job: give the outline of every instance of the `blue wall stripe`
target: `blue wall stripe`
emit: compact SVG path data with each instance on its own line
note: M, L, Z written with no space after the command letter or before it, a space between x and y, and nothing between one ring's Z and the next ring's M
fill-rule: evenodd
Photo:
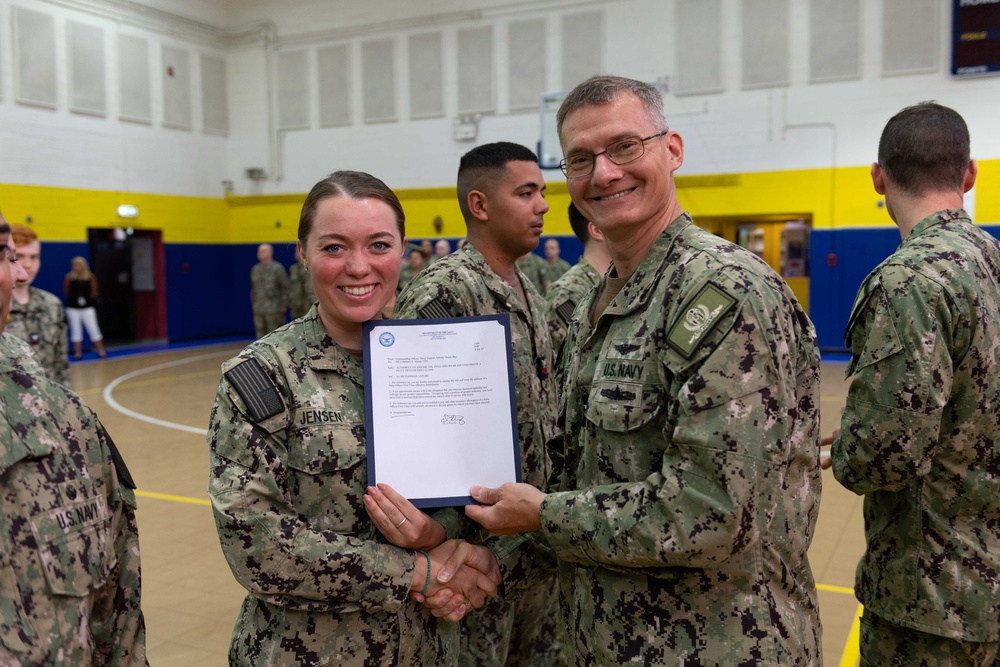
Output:
M253 334L253 322L249 294L249 272L256 260L256 244L165 244L168 322L168 334L171 341ZM826 352L845 352L843 333L856 292L867 274L898 247L900 239L897 227L878 228L812 229L810 245L810 315L816 327L820 348ZM71 257L79 255L90 256L87 242L43 242L43 267L34 285L62 296L62 279L69 270ZM572 265L583 251L577 238L559 236L562 254ZM287 268L294 262L294 243L274 242L275 258ZM984 225L984 229L1000 239L1000 225ZM835 264L830 266L827 259L835 255ZM535 254L543 255L541 243Z

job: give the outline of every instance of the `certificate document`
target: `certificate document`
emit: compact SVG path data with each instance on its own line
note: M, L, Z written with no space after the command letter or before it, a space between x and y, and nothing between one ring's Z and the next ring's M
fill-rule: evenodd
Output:
M369 484L387 483L416 506L424 508L473 504L469 489L475 485L491 487L520 480L520 454L517 424L509 314L442 319L370 321L364 325L363 346L365 377L367 470Z

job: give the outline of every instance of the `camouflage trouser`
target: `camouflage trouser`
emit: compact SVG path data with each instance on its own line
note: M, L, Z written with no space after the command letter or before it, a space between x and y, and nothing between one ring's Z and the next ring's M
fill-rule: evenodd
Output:
M459 661L460 667L556 667L563 665L556 629L560 619L556 579L552 576L529 588L520 599L510 604L498 598L489 600L485 606L463 618L460 628L462 651Z
M254 320L256 337L260 338L281 326L285 324L285 319L283 314L279 312L254 312Z
M1000 659L1000 642L984 642L978 643L964 642L895 625L865 610L861 620L860 633L861 667L986 667L997 664Z

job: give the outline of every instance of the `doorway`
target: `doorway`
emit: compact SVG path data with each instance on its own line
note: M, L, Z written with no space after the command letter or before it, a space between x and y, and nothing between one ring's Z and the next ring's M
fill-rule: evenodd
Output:
M165 277L165 258L161 230L135 230L131 228L114 227L110 228L92 228L87 231L92 271L97 278L99 294L97 308L99 321L107 345L118 345L167 340Z
M809 314L810 271L809 262L809 245L812 216L808 214L783 214L762 216L737 216L706 218L698 217L697 222L703 229L748 249L767 263L785 279L805 311Z

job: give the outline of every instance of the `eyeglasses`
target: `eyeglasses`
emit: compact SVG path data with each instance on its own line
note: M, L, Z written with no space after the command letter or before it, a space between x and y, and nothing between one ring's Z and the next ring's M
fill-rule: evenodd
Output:
M644 142L667 134L670 130L665 130L641 139L637 136L628 137L608 146L604 151L594 154L577 154L569 156L560 161L560 167L567 178L572 179L587 177L592 173L598 156L605 155L613 164L622 165L635 161L644 155Z

